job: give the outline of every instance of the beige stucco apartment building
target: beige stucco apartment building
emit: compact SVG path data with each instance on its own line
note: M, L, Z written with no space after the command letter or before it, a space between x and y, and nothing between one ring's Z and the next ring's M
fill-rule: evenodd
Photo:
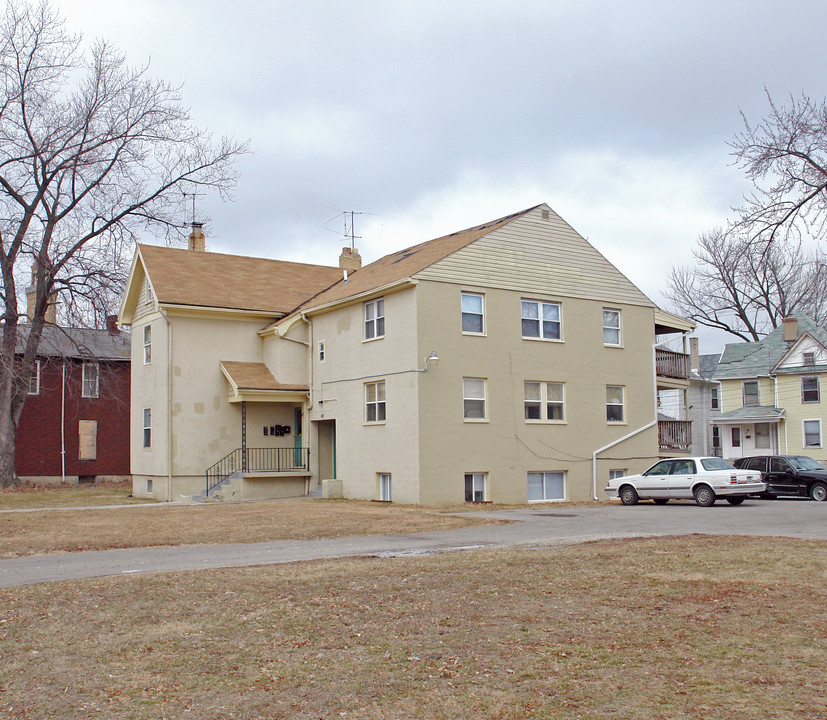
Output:
M545 204L400 251L361 268L356 252L346 247L337 268L206 253L200 228L194 228L189 251L141 245L137 250L119 319L133 331L132 469L135 495L172 499L200 493L227 499L299 495L322 483L327 495L422 504L457 504L469 501L513 502L599 499L609 474L636 472L675 448L663 444L656 416L656 388L688 388L688 356L676 352L662 364L654 349L656 334L687 333L693 325L663 312Z

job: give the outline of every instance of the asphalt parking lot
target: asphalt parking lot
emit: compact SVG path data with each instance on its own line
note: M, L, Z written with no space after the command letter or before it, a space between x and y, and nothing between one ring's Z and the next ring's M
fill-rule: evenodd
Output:
M673 502L659 507L647 501L633 507L614 504L574 505L540 505L524 509L486 512L486 516L509 520L508 524L415 534L380 535L307 541L286 541L251 544L164 547L73 553L0 560L0 587L5 587L83 578L270 564L356 556L389 557L504 547L548 547L603 539L696 534L723 535L774 536L827 540L827 503L793 499L769 500L750 500L736 507L722 501L709 508L699 507L692 502Z

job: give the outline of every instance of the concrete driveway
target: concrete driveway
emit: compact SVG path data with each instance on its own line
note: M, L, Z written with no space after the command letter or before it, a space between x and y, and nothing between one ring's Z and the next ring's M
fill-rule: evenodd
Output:
M601 539L690 534L776 536L827 540L827 504L802 500L786 499L774 501L749 500L739 507L720 502L710 508L702 508L688 502L673 502L663 506L645 503L635 506L605 505L571 506L546 505L517 510L485 512L485 516L510 520L509 524L414 534L366 536L310 541L284 541L265 543L148 548L74 553L0 560L0 588L81 578L258 565L358 556L388 557L502 547L548 547Z

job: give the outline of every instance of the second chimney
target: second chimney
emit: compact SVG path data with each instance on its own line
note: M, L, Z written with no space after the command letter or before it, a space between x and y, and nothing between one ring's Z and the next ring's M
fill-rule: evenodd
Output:
M783 318L784 340L786 342L792 342L797 339L798 335L797 319L794 317Z
M192 224L192 230L189 236L188 249L194 251L205 252L205 236L202 230L203 224L204 223L194 222Z
M362 264L362 259L358 252L358 249L354 248L344 247L339 258L339 268L351 272L355 271L361 268Z
M689 339L690 349L690 370L695 370L700 376L699 342L699 339L696 337L692 337Z

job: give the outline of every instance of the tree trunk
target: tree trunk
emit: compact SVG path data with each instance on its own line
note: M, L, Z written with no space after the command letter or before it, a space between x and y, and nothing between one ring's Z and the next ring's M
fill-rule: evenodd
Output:
M15 470L15 449L17 426L13 419L11 410L13 402L8 392L10 389L7 383L0 383L0 488L7 488L18 484L18 479Z

